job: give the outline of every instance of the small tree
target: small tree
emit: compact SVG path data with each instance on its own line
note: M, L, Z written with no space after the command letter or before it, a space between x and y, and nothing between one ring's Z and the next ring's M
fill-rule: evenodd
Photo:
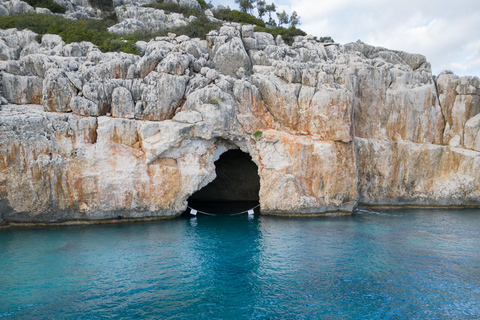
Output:
M269 20L273 20L272 17L272 13L276 11L276 7L274 3L272 3L270 4L265 6L265 9L269 17Z
M263 17L267 11L266 8L266 2L263 0L258 0L257 3L257 5L258 17L263 20Z
M284 11L280 13L277 12L278 24L279 26L284 25L288 25L290 18L289 20L289 15Z
M252 10L254 7L254 0L235 0L235 3L238 3L240 8L240 11L244 12L248 12Z
M301 24L300 20L300 16L294 11L291 15L289 19L290 26L293 28L296 28L296 26Z

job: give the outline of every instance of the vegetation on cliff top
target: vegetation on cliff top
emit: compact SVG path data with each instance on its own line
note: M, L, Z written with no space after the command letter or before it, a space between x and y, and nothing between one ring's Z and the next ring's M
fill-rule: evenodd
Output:
M248 13L235 10L225 9L219 9L215 16L218 19L226 21L235 22L246 24L253 24L258 26L265 27L265 23L263 20L256 18Z
M255 25L254 31L259 32L266 32L271 34L275 37L280 35L285 42L292 45L295 36L304 36L307 34L302 30L296 27L301 24L299 15L294 11L290 16L284 11L276 14L278 19L278 22L272 18L272 14L276 12L276 7L274 3L267 5L265 1L261 0L254 1L252 0L235 0L236 3L239 3L240 11L228 9L221 9L216 12L215 17L220 20L236 22L244 24L251 24ZM253 15L253 10L256 9L257 11L258 18ZM268 14L268 21L263 20Z
M113 0L89 0L90 3L93 8L99 9L105 12L112 12L114 9Z
M65 13L66 9L66 8L56 3L52 0L23 0L26 2L34 8L40 7L41 8L46 8L50 10L51 12L56 13Z
M80 21L74 21L57 16L38 14L28 14L0 17L0 29L16 28L20 30L27 29L39 34L38 40L44 34L58 34L66 43L88 41L98 46L102 52L115 51L120 51L128 53L140 54L135 44L139 40L148 41L158 36L166 36L169 32L186 35L192 38L198 38L205 39L207 34L212 30L218 29L223 23L209 21L203 10L210 6L203 0L197 0L203 9L184 7L173 3L165 3L161 0L157 0L157 3L145 5L145 6L170 12L180 13L187 17L192 16L198 17L192 22L185 26L175 28L158 32L141 32L125 35L115 34L108 32L108 28L117 23L115 13L101 20L96 19ZM280 35L286 43L291 44L295 36L307 34L303 31L295 27L300 24L300 18L295 12L289 17L285 12L277 13L278 23L271 17L276 9L274 4L267 5L264 1L258 0L255 7L253 0L241 0L251 3L252 7L245 7L245 2L240 2L240 10L222 9L216 11L215 17L220 20L236 22L244 24L254 24L256 32L268 32L275 37ZM27 0L32 6L49 8L53 12L63 11L51 0ZM92 5L104 10L113 8L113 0L92 0ZM258 18L252 14L253 7L258 10ZM267 14L270 19L265 23L263 19ZM291 24L288 28L281 26ZM60 6L65 12L65 8Z
M145 38L153 38L157 36L164 36L171 32L177 34L187 35L192 38L197 38L206 39L206 35L212 30L218 29L222 23L220 22L213 22L209 21L203 9L191 8L178 5L174 3L166 3L161 0L157 0L157 3L143 5L146 7L151 7L160 10L164 10L166 14L173 12L183 14L187 18L191 16L197 17L197 19L185 26L178 27L158 32L145 34L143 40L148 40ZM202 7L207 5L205 2L203 5L199 2Z
M47 34L58 34L67 44L73 42L89 41L98 46L100 50L105 52L110 51L120 51L138 54L134 39L124 38L108 32L107 28L115 23L112 19L96 20L96 19L80 21L74 21L56 16L37 14L25 14L23 15L0 17L0 29L16 28L19 30L28 29L40 35Z

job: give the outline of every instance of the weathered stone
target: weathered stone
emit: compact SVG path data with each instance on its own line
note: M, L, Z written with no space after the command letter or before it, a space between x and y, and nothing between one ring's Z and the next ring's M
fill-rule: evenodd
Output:
M9 12L6 7L0 4L0 16L8 16L9 14Z
M9 14L10 15L14 16L24 14L28 14L33 13L35 12L34 8L25 2L24 1L14 0L9 0L11 1L7 1L3 2L3 6L8 10Z
M71 98L70 103L70 109L76 114L84 116L98 116L102 115L101 109L100 109L98 104L94 102L83 97L76 96Z
M248 74L251 70L251 62L249 57L246 52L241 39L236 37L231 40L220 47L216 52L214 57L215 69L220 73L234 77L236 77L236 73L239 68L244 68Z
M261 182L260 195L261 210L265 213L317 213L337 211L351 212L357 203L356 170L353 142L347 144L315 141L310 138L291 135L282 132L267 130L261 136L254 146L258 151L258 163Z
M161 72L168 73L174 75L181 75L188 74L188 69L192 59L192 57L187 54L183 54L174 52L171 52L160 62L156 68L157 72Z
M478 205L480 198L480 175L471 173L480 171L480 153L469 150L429 144L420 144L405 142L395 142L356 138L355 140L358 163L359 195L359 202L370 205L413 205L436 206L453 206Z
M111 96L113 89L113 84L105 81L92 80L83 85L82 91L83 97L94 103L92 104L89 103L84 106L90 107L85 109L84 108L85 112L91 112L93 116L105 115L110 108L111 100Z
M443 135L443 139L444 143L448 143L455 135L461 138L460 144L463 145L464 130L466 122L471 118L480 112L480 86L478 78L474 77L464 77L460 78L450 72L446 71L441 73L437 80L437 84L442 111L446 120L446 128Z
M147 120L160 120L171 119L173 116L176 109L181 106L184 98L185 90L188 78L180 76L176 76L163 73L151 72L145 79L145 85L142 92L142 99L144 103L144 108L141 117Z
M443 131L445 124L441 108L437 100L435 86L431 74L422 75L417 72L389 69L382 67L365 66L355 64L355 73L358 79L359 86L356 95L357 105L355 115L355 121L356 135L364 138L384 140L398 140L397 135L403 140L408 140L414 142L441 143Z
M138 149L140 146L139 136L137 130L137 125L136 121L132 120L123 119L119 119L108 117L102 116L97 118L97 144L102 147L108 147L109 143L117 144L121 144L127 146Z
M42 103L46 111L57 112L67 112L71 111L70 104L70 100L74 95L76 90L75 89L68 79L66 75L63 71L56 69L49 69L45 75L45 79L43 81L42 99Z
M144 31L152 32L164 30L187 25L187 22L183 15L178 13L172 13L166 14L165 11L152 8L128 5L126 6L116 7L115 12L118 19L119 23L109 28L108 30L113 33L123 34L127 34L135 32L146 32Z
M202 114L196 111L192 110L185 110L187 111L182 111L176 114L173 118L173 120L177 122L188 123L194 124L203 120Z
M252 27L226 22L220 29L210 32L205 41L175 34L136 44L143 56L121 53L103 53L89 42L65 44L58 36L44 35L41 45L36 42L34 32L0 29L0 48L6 61L0 61L2 92L0 114L0 218L4 221L52 221L177 215L185 210L189 196L215 179L214 161L228 149L240 149L250 155L257 166L260 179L259 207L263 213L288 214L320 214L352 211L356 205L480 205L480 140L480 81L474 77L458 77L445 71L435 80L424 57L367 45L360 43L325 46L309 36L295 37L293 45L275 44L272 35L253 32ZM141 17L148 23L165 23L151 20L161 12L135 8L129 0L114 0L124 22L151 11L153 15ZM58 1L67 6L67 18L101 17L85 0ZM43 107L6 104L41 103L36 97L41 90Z
M180 6L194 8L199 9L201 8L199 3L195 0L165 0L165 2L169 2L177 4Z
M473 150L480 151L480 114L477 115L469 119L465 124L465 129L464 142L465 148L468 148Z
M41 78L34 76L20 76L14 75L7 73L2 73L2 91L4 96L10 103L21 104L40 104L42 99L42 86L43 82Z
M133 119L135 116L135 107L132 96L129 90L123 87L118 87L113 90L112 94L112 98L111 111L113 117L122 118L128 118Z

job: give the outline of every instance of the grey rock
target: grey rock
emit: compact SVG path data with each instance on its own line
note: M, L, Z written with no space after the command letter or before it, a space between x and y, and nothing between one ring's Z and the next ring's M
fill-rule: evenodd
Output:
M145 84L142 91L143 111L141 117L142 119L160 121L172 118L176 109L181 106L184 97L186 86L188 82L188 77L171 75L165 73L151 72L145 79Z
M70 108L73 112L74 113L83 116L98 116L102 115L102 111L98 104L94 103L94 102L83 97L78 96L74 96L70 101Z
M46 73L43 82L42 99L42 103L46 111L55 112L67 112L71 111L70 104L71 98L75 95L76 91L74 87L70 82L68 78L64 72L58 69L49 69Z
M9 14L9 12L5 6L0 4L0 16L8 16Z
M226 43L219 48L216 52L214 57L215 69L220 73L234 77L236 77L237 70L240 68L244 68L244 69L248 75L250 73L252 68L250 59L246 52L242 41L238 38L233 38L232 40Z
M105 115L110 109L112 92L114 88L114 84L110 82L101 80L91 80L83 85L82 91L83 97L93 102L95 108L90 108L92 105L85 109L85 112L91 111L93 116Z
M33 13L35 12L34 8L25 2L16 0L11 0L3 3L3 6L8 10L9 14L13 16L17 15Z
M39 14L52 15L53 13L47 8L42 8L39 7L35 8L35 13Z
M112 95L112 101L111 108L112 116L118 118L126 118L133 119L135 116L135 107L133 99L130 91L123 87L118 87L113 90Z
M201 7L199 3L195 0L165 0L166 3L173 3L177 4L181 6L187 7L200 9Z
M40 104L42 97L42 86L43 82L41 78L34 76L20 76L14 75L7 73L2 73L2 91L4 96L10 103L21 104Z
M173 120L177 122L188 123L194 124L200 122L204 119L203 118L201 113L193 110L188 110L186 111L182 111L176 114L173 118Z

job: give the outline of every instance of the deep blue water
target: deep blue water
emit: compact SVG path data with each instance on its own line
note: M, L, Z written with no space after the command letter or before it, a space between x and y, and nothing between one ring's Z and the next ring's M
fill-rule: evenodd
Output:
M143 319L432 319L480 319L480 210L405 210L359 214L349 217L307 218L284 218L260 216L248 220L247 216L181 218L173 220L129 224L7 229L0 230L0 319L98 319L102 318Z

